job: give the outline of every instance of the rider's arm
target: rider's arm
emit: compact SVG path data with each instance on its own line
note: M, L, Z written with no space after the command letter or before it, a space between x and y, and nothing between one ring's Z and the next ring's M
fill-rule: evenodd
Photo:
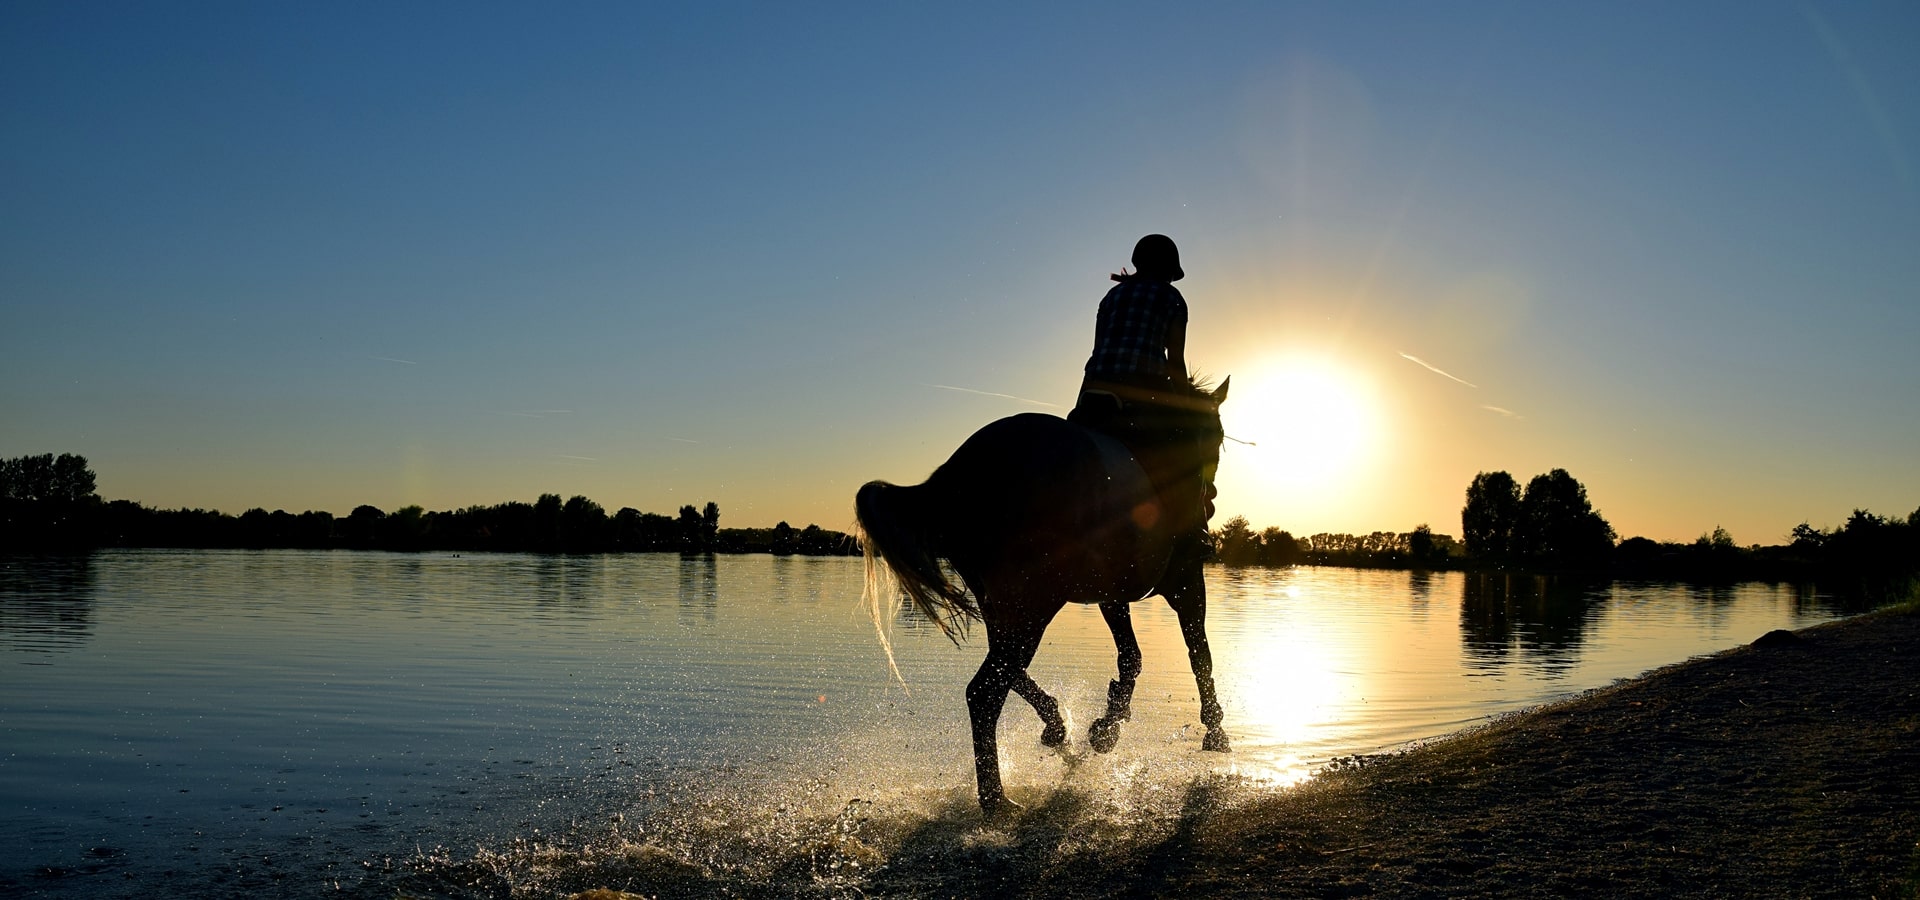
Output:
M1169 326L1167 341L1167 367L1169 376L1179 380L1184 380L1188 374L1184 351L1186 332L1186 322L1180 321Z

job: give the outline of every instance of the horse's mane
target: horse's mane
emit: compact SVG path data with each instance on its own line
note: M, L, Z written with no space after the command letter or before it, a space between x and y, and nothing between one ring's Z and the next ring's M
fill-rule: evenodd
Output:
M1186 376L1186 383L1182 386L1188 392L1197 396L1204 396L1211 400L1213 391L1219 386L1211 378L1197 371L1189 371Z
M1209 377L1195 372L1188 372L1184 383L1175 381L1163 395L1173 407L1184 409L1187 413L1209 417L1217 416L1218 405L1215 393L1218 387Z

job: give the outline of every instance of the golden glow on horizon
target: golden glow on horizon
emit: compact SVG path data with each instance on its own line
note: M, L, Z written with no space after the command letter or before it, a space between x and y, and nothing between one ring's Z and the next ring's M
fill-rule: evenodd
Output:
M1384 432L1381 408L1370 380L1331 356L1296 352L1272 356L1261 366L1234 377L1230 397L1221 412L1227 435L1252 445L1229 443L1221 474L1223 503L1229 510L1244 509L1256 528L1289 522L1326 520L1339 507L1352 505L1356 493L1368 490L1368 475L1382 453Z

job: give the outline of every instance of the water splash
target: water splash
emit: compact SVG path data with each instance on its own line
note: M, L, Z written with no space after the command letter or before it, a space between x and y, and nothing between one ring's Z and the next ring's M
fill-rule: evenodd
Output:
M1085 749L1064 753L1036 748L1012 756L1009 784L1028 810L1009 820L984 820L969 784L958 779L932 786L912 767L843 765L821 776L769 770L755 774L727 766L696 781L607 801L622 808L582 818L554 833L510 836L467 852L435 847L401 863L392 877L372 879L371 885L408 898L506 898L565 897L600 888L652 897L758 896L851 897L936 893L989 894L1084 878L1089 864L1113 872L1151 863L1154 855L1205 818L1277 787L1219 771L1217 762L1174 736L1177 753L1095 755Z

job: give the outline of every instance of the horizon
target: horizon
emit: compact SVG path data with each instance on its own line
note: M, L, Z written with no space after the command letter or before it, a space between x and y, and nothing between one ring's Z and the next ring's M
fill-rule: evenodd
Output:
M1545 8L1479 3L1363 9L1301 5L1171 12L1153 7L818 10L781 7L523 9L14 6L0 13L0 197L0 458L51 452L87 456L103 496L157 508L454 510L555 494L656 513L714 501L738 528L800 522L845 531L859 484L920 481L980 425L1021 411L1064 413L1078 387L1100 295L1140 234L1171 234L1185 262L1189 361L1232 384L1220 472L1217 527L1234 516L1294 533L1459 532L1465 490L1476 473L1569 471L1620 536L1684 543L1723 526L1740 545L1785 543L1793 526L1838 527L1855 508L1902 517L1920 504L1920 252L1919 6L1896 3Z
M511 499L435 509L413 504L385 507L374 504L357 504L347 512L308 509L297 512L283 508L268 509L260 506L250 506L237 511L213 507L158 507L142 505L157 512L180 511L198 511L239 518L244 514L258 511L276 515L282 514L301 515L323 513L337 520L348 518L362 506L371 506L385 516L391 516L404 509L417 507L424 514L461 514L472 510L495 508L516 504L532 507L549 495L564 501L580 496L594 503L609 517L629 509L640 514L671 518L675 515L704 508L710 501L690 502L666 511L626 506L610 506L585 495L567 495L548 492L531 500ZM1406 535L1422 527L1428 527L1435 536L1451 540L1464 540L1464 522L1460 523L1460 534L1424 522L1409 529L1377 528L1351 532L1299 531L1280 525L1248 520L1243 516L1235 515L1209 523L1209 529L1217 534L1238 518L1257 536L1271 527L1300 541L1324 535L1362 536L1378 533ZM781 519L776 522L724 526L721 531L766 531L785 525L797 529L821 527L818 522L805 522L797 526L789 520ZM1644 535L1616 534L1616 544L1633 539L1652 540L1667 544L1686 544L1718 537L1712 532L1725 530L1717 526L1711 532L1704 532L1692 541L1648 538ZM1920 508L1908 514L1856 507L1849 514L1864 512L1899 522L1920 515ZM822 529L831 533L851 534L857 531L857 524ZM1794 536L1770 544L1764 541L1746 542L1752 546L1782 546L1792 543ZM99 497L101 503L124 502L124 498ZM1831 533L1838 530L1837 526L1815 526L1819 531Z

